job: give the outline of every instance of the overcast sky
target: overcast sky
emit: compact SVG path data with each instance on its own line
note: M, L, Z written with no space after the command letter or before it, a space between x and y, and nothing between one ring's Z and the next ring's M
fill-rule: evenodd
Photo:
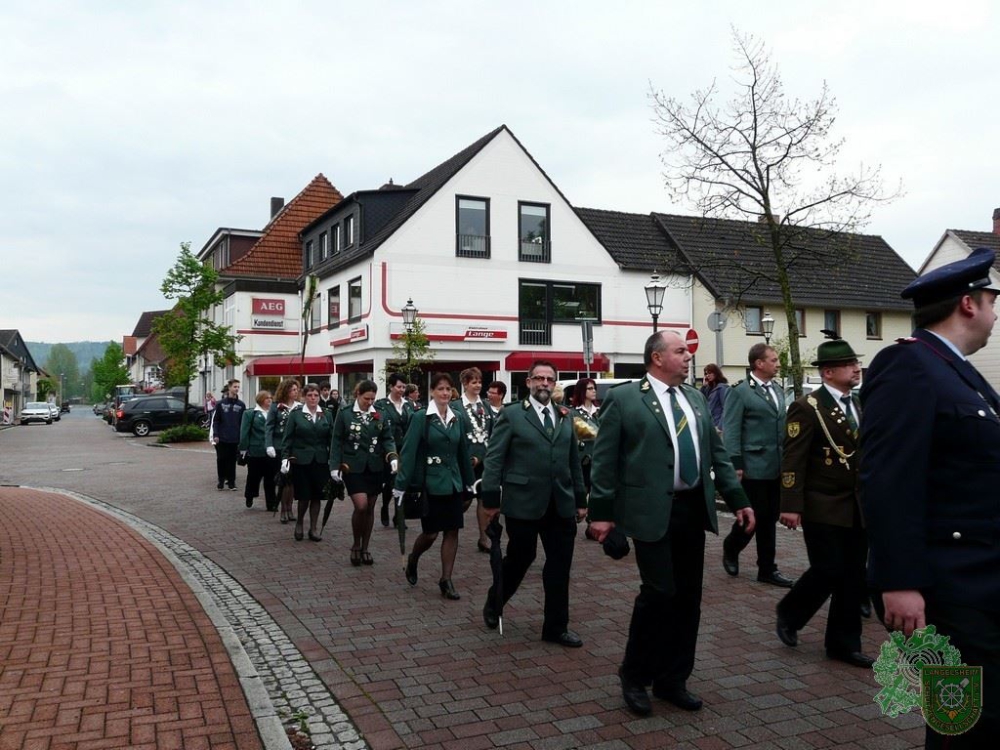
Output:
M271 195L290 199L321 171L343 193L410 181L499 125L506 123L574 205L627 211L691 213L691 206L670 204L659 173L662 142L654 132L647 95L650 84L680 98L718 78L726 82L733 63L731 25L765 39L793 97L813 98L826 80L840 107L835 134L849 139L841 164L880 163L889 182L902 179L906 196L876 211L865 232L881 235L916 268L947 228L990 230L992 209L1000 205L991 137L997 131L998 13L990 2L688 2L420 2L309 0L252 3L180 0L129 2L4 2L0 8L0 328L18 328L25 339L51 342L116 339L131 332L141 312L168 307L158 288L184 240L199 250L218 227L263 228Z

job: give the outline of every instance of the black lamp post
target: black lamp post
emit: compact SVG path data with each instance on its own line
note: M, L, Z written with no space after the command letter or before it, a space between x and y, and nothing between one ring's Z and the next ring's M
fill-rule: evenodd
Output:
M653 322L653 332L656 333L658 329L658 319L663 307L663 300L665 295L666 285L661 279L656 271L654 271L650 280L644 288L647 300L647 307L652 318Z
M413 303L412 298L409 298L406 305L402 309L403 324L405 332L406 352L406 365L407 383L412 381L410 368L411 360L411 343L410 338L418 311Z
M771 313L765 311L764 316L761 321L761 324L766 343L768 346L772 335L775 323L775 319L769 314Z

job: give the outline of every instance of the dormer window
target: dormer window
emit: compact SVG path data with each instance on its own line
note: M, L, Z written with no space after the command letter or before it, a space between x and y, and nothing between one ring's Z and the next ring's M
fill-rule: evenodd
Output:
M321 262L327 259L329 255L329 247L328 242L329 238L327 232L322 232L319 237L319 261Z
M346 217L344 225L345 241L347 247L351 247L355 241L355 218L353 215Z
M312 268L314 264L314 244L312 240L306 241L305 254L305 268L308 269Z
M332 239L332 252L334 256L340 253L342 249L342 235L341 226L338 224L331 228Z

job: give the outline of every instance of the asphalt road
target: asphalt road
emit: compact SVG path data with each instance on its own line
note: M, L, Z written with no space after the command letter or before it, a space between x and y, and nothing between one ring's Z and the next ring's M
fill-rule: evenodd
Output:
M18 427L0 432L0 483L62 488L94 497L136 515L182 539L228 571L261 603L297 646L375 748L416 747L496 748L656 748L660 747L903 748L923 746L923 721L914 713L889 721L871 700L878 689L871 672L825 660L822 642L825 611L801 634L798 649L784 647L774 634L774 607L782 591L752 581L749 570L732 580L721 571L721 540L709 535L703 612L697 662L689 688L705 698L705 709L692 715L657 701L652 716L638 720L624 709L616 675L638 580L632 557L613 563L579 533L571 587L571 627L583 637L586 647L572 651L540 642L542 552L505 614L505 637L484 628L480 612L489 582L488 557L476 552L473 532L463 531L454 580L462 601L446 602L437 592L438 565L434 549L422 559L418 587L409 587L402 576L397 533L377 527L372 547L374 567L350 567L349 507L338 502L322 543L293 542L291 526L283 526L258 503L247 511L242 493L215 491L214 453L207 444L154 448L155 436L142 439L118 434L83 407L54 424ZM800 533L781 532L777 557L784 573L799 575L807 563ZM865 622L865 650L875 656L885 635L877 623ZM752 547L744 558L744 568L752 568Z

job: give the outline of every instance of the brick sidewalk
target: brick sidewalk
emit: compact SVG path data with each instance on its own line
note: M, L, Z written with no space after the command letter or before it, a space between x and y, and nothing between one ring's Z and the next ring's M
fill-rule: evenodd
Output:
M63 748L256 749L262 745L230 658L208 615L169 562L142 536L102 513L61 495L15 488L0 489L0 750L37 750Z

